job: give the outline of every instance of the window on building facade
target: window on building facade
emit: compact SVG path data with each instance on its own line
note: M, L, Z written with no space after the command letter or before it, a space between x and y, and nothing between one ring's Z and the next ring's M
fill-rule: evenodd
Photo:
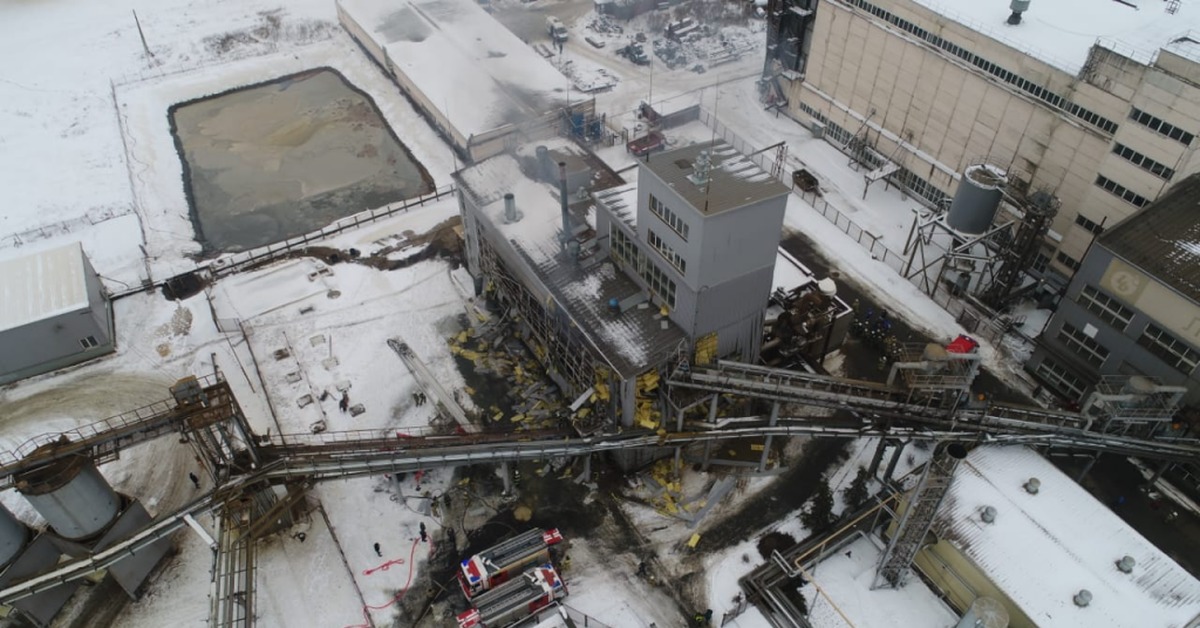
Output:
M676 284L667 276L665 272L652 263L646 263L643 267L641 275L648 286L650 291L661 299L670 308L675 308L675 300Z
M1113 181L1102 175L1098 175L1095 181L1096 185L1127 202L1139 208L1143 207L1149 203L1149 200L1129 190L1123 186Z
M1075 224L1082 226L1085 229L1093 234L1098 235L1103 232L1103 227L1099 224L1086 217L1081 214L1077 214L1075 221Z
M669 262L682 273L686 273L686 262L683 258L661 239L661 237L652 230L648 230L648 240L652 247L656 250Z
M1174 170L1120 143L1115 143L1112 152L1160 178L1166 180L1171 179L1174 175Z
M1080 262L1068 255L1060 251L1056 256L1056 260L1073 271L1077 271L1080 267Z
M1076 299L1077 303L1103 321L1119 331L1124 331L1132 319L1134 312L1117 301L1089 285L1085 285Z
M1047 269L1051 259L1049 254L1044 251L1039 251L1035 257L1031 265L1032 269L1040 273L1044 273Z
M1186 374L1190 374L1200 362L1200 353L1192 349L1188 345L1171 334L1153 324L1148 324L1142 335L1138 340L1138 344L1147 349L1170 366Z
M842 0L852 6L857 7L946 52L993 76L1002 81L1109 134L1114 134L1119 127L1116 123L1080 106L1053 92L965 49L894 14L865 0Z
M89 349L98 346L98 342L95 337L90 335L86 337L79 340L83 349Z
M1080 379L1074 376L1061 366L1047 358L1042 361L1035 369L1035 373L1048 383L1052 387L1075 400L1082 400L1086 386Z
M1190 145L1194 139L1194 135L1159 118L1141 110L1135 107L1131 109L1129 118L1161 135L1177 141L1186 146Z
M631 267L636 268L636 248L632 240L614 224L610 222L610 247L614 256L620 261Z
M669 227L678 234L685 241L687 241L689 229L688 224L651 194L649 197L649 207L651 212L657 216Z
M1064 323L1058 337L1059 341L1074 352L1084 358L1086 362L1098 368L1102 366L1109 354L1108 350L1097 342L1094 338L1090 337L1082 331L1069 323Z

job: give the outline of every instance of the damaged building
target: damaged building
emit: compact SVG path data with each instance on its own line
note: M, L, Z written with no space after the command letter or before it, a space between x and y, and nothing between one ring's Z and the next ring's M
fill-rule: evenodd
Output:
M476 289L498 306L570 399L576 427L595 429L611 423L655 429L661 422L657 383L666 368L684 363L707 363L723 357L744 361L756 361L760 349L788 189L721 140L676 149L641 163L623 179L593 155L566 140L557 140L488 159L457 172L468 269L476 280Z

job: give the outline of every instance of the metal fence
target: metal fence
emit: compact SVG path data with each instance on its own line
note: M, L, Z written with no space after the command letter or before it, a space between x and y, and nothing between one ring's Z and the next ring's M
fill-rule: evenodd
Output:
M280 242L219 258L208 264L207 269L215 279L253 266L275 260L312 243L341 233L348 230L395 215L440 199L456 192L455 185L446 185L427 194L394 203L375 209L362 212L339 220L321 229Z

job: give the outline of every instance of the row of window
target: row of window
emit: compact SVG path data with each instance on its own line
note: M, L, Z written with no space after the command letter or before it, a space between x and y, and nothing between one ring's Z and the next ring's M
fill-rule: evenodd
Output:
M1148 324L1146 329L1138 340L1138 344L1151 352L1172 367L1186 374L1190 374L1200 362L1200 353L1192 349L1185 343L1164 330L1153 324Z
M1134 312L1113 298L1101 292L1089 284L1085 286L1076 299L1077 303L1103 321L1119 331L1124 331L1132 319Z
M1098 175L1095 181L1096 185L1136 207L1141 208L1148 204L1150 201L1102 175Z
M652 230L647 231L649 244L677 269L682 273L686 273L686 262L681 255L676 252L667 244Z
M1082 400L1086 386L1082 380L1072 374L1060 365L1047 358L1042 360L1035 369L1035 373L1047 382L1050 386L1076 400Z
M1132 120L1164 136L1177 141L1187 146L1191 144L1194 139L1194 135L1159 118L1141 110L1135 107L1131 109L1129 117Z
M649 197L649 207L650 211L661 219L664 223L678 234L684 241L688 241L689 226L675 213L652 194Z
M661 299L671 309L675 308L676 289L676 285L673 280L668 277L665 272L652 263L645 263L641 271L641 275L643 279L647 284L650 291Z
M1149 322L1137 342L1170 366L1189 375L1200 363L1200 353L1181 340L1154 324ZM1134 311L1113 298L1090 285L1086 285L1075 300L1079 305L1118 331L1124 332L1134 317ZM1095 366L1099 367L1109 353L1093 339L1068 323L1064 323L1058 339Z
M1112 152L1136 165L1141 168L1165 180L1171 179L1174 174L1174 170L1120 143L1115 143Z
M614 224L610 224L610 246L612 253L617 260L632 269L645 281L650 292L656 296L670 308L675 308L676 284L664 272L652 263L648 261L632 240Z
M1098 235L1103 232L1103 226L1078 213L1075 220L1075 224L1081 226L1086 230L1093 234Z
M1078 271L1081 265L1079 261L1061 251L1059 251L1056 256L1056 260L1073 271Z
M1045 88L936 35L918 26L864 0L843 0L851 5L856 6L897 27L961 59L1008 84L1012 85L1052 106L1062 110L1109 134L1115 134L1118 128L1116 123L1080 106Z
M1081 357L1088 363L1097 368L1101 367L1110 353L1093 338L1069 323L1064 323L1058 337L1059 341Z
M924 199L935 207L950 197L925 179L902 167L896 174L895 182L913 195ZM825 126L825 134L836 143L846 145L853 136L849 131L830 121L825 115L801 101L797 101L799 108L806 114L820 122ZM876 164L872 167L876 167L880 164ZM868 153L867 158L871 159Z

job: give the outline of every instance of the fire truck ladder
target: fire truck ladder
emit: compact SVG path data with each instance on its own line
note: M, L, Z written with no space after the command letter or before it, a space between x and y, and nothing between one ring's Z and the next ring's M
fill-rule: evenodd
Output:
M527 573L519 575L513 579L475 597L472 603L479 615L483 625L489 627L503 625L507 625L510 620L520 618L522 609L527 610L531 603L545 596L553 596L553 592L545 589L542 584L528 571Z
M913 559L921 548L943 500L951 485L955 468L968 452L962 445L952 443L939 448L926 466L894 531L880 562L872 589L884 586L898 587L903 585L908 576Z
M522 533L510 539L493 546L482 553L484 562L496 567L501 568L546 547L541 529L533 529Z

